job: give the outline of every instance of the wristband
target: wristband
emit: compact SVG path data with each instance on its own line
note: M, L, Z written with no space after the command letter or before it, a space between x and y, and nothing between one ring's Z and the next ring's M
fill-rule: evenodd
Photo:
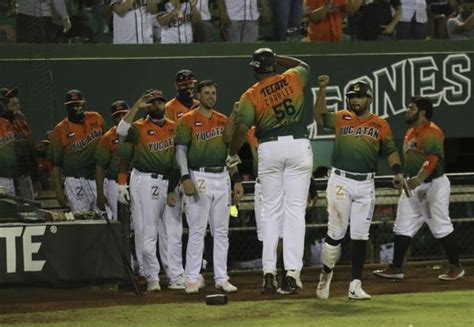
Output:
M401 173L401 165L397 163L398 164L395 164L391 167L393 172L394 172L395 176L396 175Z

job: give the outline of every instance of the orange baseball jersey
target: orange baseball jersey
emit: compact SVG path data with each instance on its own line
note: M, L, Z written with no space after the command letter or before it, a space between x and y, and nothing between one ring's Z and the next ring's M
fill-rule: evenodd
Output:
M14 176L16 165L15 147L16 143L12 124L6 119L0 117L0 177L4 177L9 178Z
M343 23L347 4L347 0L334 0L332 12L329 12L316 24L310 21L308 27L308 41L341 41L342 35ZM326 0L305 0L305 7L314 10L323 6L326 4Z
M165 124L161 127L154 123L149 119L140 119L133 124L129 131L125 142L119 145L118 153L120 157L130 162L132 167L142 172L149 173L155 173L169 176L172 169L176 168L175 161L175 147L174 142L176 123L168 119L165 119Z
M227 146L223 139L223 132L228 120L226 116L213 110L210 118L205 117L197 110L192 110L183 116L178 122L176 130L176 144L188 146L188 165L190 169L202 167L221 167L225 166L225 162L227 155Z
M116 125L107 131L100 139L95 152L96 164L101 167L106 171L106 175L105 175L107 179L116 180L118 175L120 163L120 159L117 152L117 148L119 141L119 137L116 130Z
M79 124L70 122L67 117L57 124L54 129L52 139L48 149L48 159L52 161L53 165L62 167L64 176L75 177L83 177L89 179L95 179L95 151L98 143L105 130L105 123L102 117L98 112L85 112L85 118L83 123Z
M256 133L260 143L263 139L280 136L291 135L298 137L304 137L307 133L306 126L311 122L311 111L304 111L304 94L303 90L308 80L308 71L304 68L299 66L288 70L283 73L268 77L252 85L240 98L240 111L236 121L246 124L248 126L256 126Z
M258 144L258 140L255 134L255 126L253 126L248 130L247 135L247 141L250 147L251 152L252 156L253 168L254 176L257 177L258 175L258 150L257 152Z
M335 129L335 139L332 156L332 166L341 169L352 172L361 173L377 172L377 161L379 154L387 156L397 150L393 138L390 126L385 120L374 114L370 114L370 117L366 119L361 119L355 114L348 110L342 110L336 113L328 113L324 114L324 127Z
M33 154L34 152L34 145L32 139L31 131L25 119L23 118L17 118L13 120L12 125L15 136L16 143L17 169L17 175L33 175L36 171L35 166L34 168L35 163Z
M177 121L186 113L195 108L199 105L199 101L195 99L193 100L193 104L191 108L192 109L190 109L184 105L178 100L174 97L173 99L167 102L165 106L165 117L175 122L179 122Z
M408 176L416 176L425 163L427 155L435 155L439 158L434 169L428 179L429 180L436 178L444 174L445 170L444 153L444 141L445 137L441 129L434 123L429 121L428 121L418 126L409 128L405 135L403 143L404 161L405 171Z

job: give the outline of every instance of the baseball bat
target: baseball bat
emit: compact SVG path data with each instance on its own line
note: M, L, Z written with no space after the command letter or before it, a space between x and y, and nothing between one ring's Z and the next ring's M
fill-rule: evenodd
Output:
M122 262L123 265L125 266L126 272L130 282L131 282L135 293L138 297L143 295L139 288L135 279L134 276L130 263L126 254L124 250L121 245L117 236L114 232L112 228L110 220L106 212L102 211L101 214L105 221L110 233L112 236L113 243L114 243L120 255Z
M402 184L403 190L405 193L406 197L411 197L412 193L408 185L407 180L406 178L403 178L403 182Z

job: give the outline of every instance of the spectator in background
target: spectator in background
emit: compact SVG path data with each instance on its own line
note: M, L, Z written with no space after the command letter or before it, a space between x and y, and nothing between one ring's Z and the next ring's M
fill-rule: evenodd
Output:
M412 39L419 40L425 39L427 35L428 22L427 13L427 7L426 0L401 0L402 10L402 14L399 22L396 27L396 38L399 40L408 40Z
M259 23L260 13L258 7L257 0L242 1L230 0L218 0L219 11L221 26L221 30L223 38L226 42L241 43L254 42L258 39L259 33ZM266 0L259 0L262 11L263 18L265 22L270 22L271 18L270 9Z
M53 21L53 12L60 16L63 27L63 32L66 33L71 29L71 25L64 0L39 1L37 0L16 0L16 23L17 43L56 43L58 27Z
M170 0L172 1L164 2L159 4L159 12L157 18L158 21L161 26L161 43L166 44L170 44L193 43L193 37L192 22L199 22L201 19L201 15L196 6L198 0Z
M474 11L473 13L474 5L474 0L469 0L467 1L461 2L460 11L458 16L449 19L447 23L447 28L450 40L470 40L474 39Z
M448 39L447 24L447 18L453 16L454 12L458 13L459 7L458 9L459 4L457 0L427 0L428 8L428 28L429 34L432 39Z
M353 17L349 18L349 24L351 27L352 33L352 38L358 40L380 40L378 41L394 40L395 36L394 32L402 14L401 4L400 0L365 0L357 13Z
M208 42L212 42L213 38L214 26L211 21L211 16L209 8L208 0L198 0L196 7L200 13L201 17L200 21L193 22L192 26L193 30L193 36L194 42L199 43Z
M342 32L344 17L346 15L351 16L360 9L362 0L305 0L305 15L309 18L308 33L308 41L330 41L332 42L341 41L342 37Z
M153 28L151 20L151 16L157 13L157 7L156 0L143 1L139 0L111 0L110 5L113 11L113 44L149 44L153 43Z
M299 35L299 30L300 24L303 14L303 4L304 0L288 0L284 1L278 0L270 0L270 4L272 12L273 38L274 41L285 41L288 39L296 39Z

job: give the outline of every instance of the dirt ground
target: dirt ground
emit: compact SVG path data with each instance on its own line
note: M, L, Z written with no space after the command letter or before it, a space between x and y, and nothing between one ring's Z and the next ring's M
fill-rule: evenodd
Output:
M162 285L162 291L155 293L144 292L143 296L137 296L130 290L107 289L103 287L94 287L74 289L26 288L0 288L0 314L45 311L52 311L68 309L103 307L118 305L134 305L158 303L187 303L200 302L204 303L206 295L218 293L215 289L211 274L205 274L206 288L198 294L190 295L186 294L181 290L167 290L164 282ZM421 264L406 266L405 271L405 279L401 281L396 281L381 279L372 275L372 270L382 266L369 265L365 267L363 284L364 290L372 295L420 292L436 292L450 290L470 289L474 291L474 262L465 265L466 275L464 279L451 282L441 282L436 277L446 269L444 264ZM239 288L238 293L228 294L229 302L236 301L289 299L302 299L315 297L315 291L320 270L310 268L303 270L302 277L304 288L298 295L261 295L260 290L262 281L260 272L235 273L231 275L231 282ZM336 267L331 289L331 297L341 297L346 296L350 279L350 267Z

